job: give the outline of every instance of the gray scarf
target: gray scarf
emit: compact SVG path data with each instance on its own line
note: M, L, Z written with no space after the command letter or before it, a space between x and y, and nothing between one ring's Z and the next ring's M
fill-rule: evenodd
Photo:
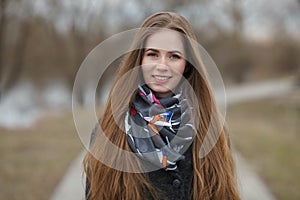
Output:
M185 158L183 154L192 143L194 136L194 126L191 119L190 110L186 101L182 96L181 93L173 95L172 97L163 98L159 99L155 97L150 88L146 85L142 86L139 86L137 94L125 117L125 124L127 140L133 152L142 159L148 161L158 167L163 168L166 170L175 170L177 166L176 162Z

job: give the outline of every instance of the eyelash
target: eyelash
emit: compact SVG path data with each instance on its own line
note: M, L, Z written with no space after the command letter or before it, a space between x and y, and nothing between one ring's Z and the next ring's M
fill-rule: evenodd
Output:
M176 59L180 59L180 56L176 55L177 54L174 54L170 56Z
M172 59L178 59L182 58L178 55L174 54L169 57ZM159 56L155 53L148 53L147 56L152 57L157 57Z
M155 53L148 53L147 56L153 57L154 56L159 56Z

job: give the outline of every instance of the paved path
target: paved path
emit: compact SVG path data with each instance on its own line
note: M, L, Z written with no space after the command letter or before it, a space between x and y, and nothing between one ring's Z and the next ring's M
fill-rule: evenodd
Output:
M248 101L260 98L270 97L284 94L292 89L292 80L288 79L283 80L279 80L260 83L235 87L226 90L227 98L227 103L231 104L244 101ZM251 167L241 155L235 152L234 157L236 164L237 168L238 184L241 194L243 200L275 200L274 196L270 193L268 189ZM57 187L53 195L49 200L84 200L84 195L85 179L83 174L82 159L86 152L84 151L74 160L61 182Z
M242 102L251 101L264 98L280 96L284 95L286 93L292 89L293 89L294 85L294 79L292 76L291 78L261 82L254 83L236 86L231 87L227 89L226 90L226 96L227 104L232 104Z

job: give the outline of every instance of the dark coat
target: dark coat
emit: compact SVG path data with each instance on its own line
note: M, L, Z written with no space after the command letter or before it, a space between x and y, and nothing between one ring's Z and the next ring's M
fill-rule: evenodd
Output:
M166 171L163 169L147 173L148 176L150 181L157 190L157 191L163 195L164 195L164 200L166 199L171 200L187 200L191 199L190 196L192 189L193 166L192 165L192 148L190 147L185 154L186 157L185 160L177 162L177 164L178 168L176 170L172 171Z
M185 160L177 162L177 169L173 171L166 171L162 169L146 173L145 175L148 176L149 180L157 191L162 200L191 200L190 196L192 189L193 166L192 161L192 146L185 153ZM89 182L90 181L86 180L86 194L88 194L89 188ZM95 136L96 129L94 129L91 136L91 143ZM145 200L148 199L153 199L146 194Z

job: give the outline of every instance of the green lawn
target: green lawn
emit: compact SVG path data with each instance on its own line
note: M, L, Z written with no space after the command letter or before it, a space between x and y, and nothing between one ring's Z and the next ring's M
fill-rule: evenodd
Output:
M300 147L299 143L300 139L300 90L295 90L284 97L273 99L269 99L248 103L228 107L227 120L234 146L253 166L266 183L275 196L279 199L296 200L300 199Z
M40 120L36 125L29 129L13 130L15 131L0 128L0 172L1 176L0 183L0 199L13 200L47 200L51 195L54 189L61 179L70 163L79 153L82 148L81 143L77 135L71 113L67 112L62 116L51 117L47 119Z

